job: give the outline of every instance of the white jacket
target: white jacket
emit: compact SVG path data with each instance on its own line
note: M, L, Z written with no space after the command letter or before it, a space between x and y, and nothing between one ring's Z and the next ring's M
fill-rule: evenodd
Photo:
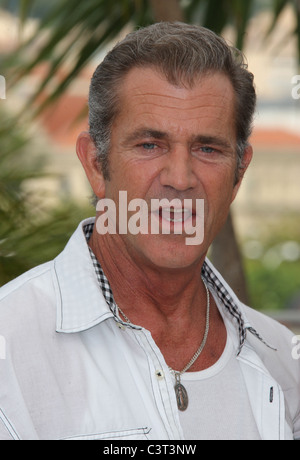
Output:
M117 320L105 301L99 286L83 231L83 226L92 219L81 223L64 250L56 259L31 270L0 289L0 439L119 439L178 440L183 439L172 381L165 360L148 331L142 328L125 327ZM300 360L292 358L292 333L275 321L241 304L221 277L207 260L207 265L234 300L243 321L246 338L237 357L242 369L251 405L258 429L262 439L290 439L300 437ZM273 350L256 337L257 333L278 350Z

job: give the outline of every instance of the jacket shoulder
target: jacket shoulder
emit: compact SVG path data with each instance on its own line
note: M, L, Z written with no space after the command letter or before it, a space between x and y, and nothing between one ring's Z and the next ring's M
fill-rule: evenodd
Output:
M270 317L249 307L242 305L245 315L250 323L269 346L267 346L250 333L247 333L247 343L253 348L260 358L264 365L271 375L279 384L283 391L286 403L286 416L291 420L294 427L294 436L300 437L300 396L299 392L300 384L300 356L295 357L293 351L295 348L295 333L282 324Z
M17 277L1 287L0 288L0 303L5 301L6 298L12 295L17 294L20 290L25 289L31 285L36 284L42 279L44 275L50 273L52 262L47 262L31 269Z
M285 325L274 319L266 313L263 313L243 304L242 305L242 309L246 318L250 325L252 327L256 330L266 343L277 350L281 350L281 353L286 352L291 354L292 346L292 340L295 335L295 333L288 329Z
M0 334L9 334L9 331L25 329L29 324L38 323L38 318L53 310L56 300L55 289L51 272L52 262L47 262L28 271L8 283L0 288Z

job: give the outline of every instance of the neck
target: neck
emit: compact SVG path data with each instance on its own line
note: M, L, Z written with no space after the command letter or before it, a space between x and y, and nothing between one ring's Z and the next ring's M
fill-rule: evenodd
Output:
M123 246L118 244L110 238L93 233L89 244L100 263L112 289L116 303L132 323L140 326L150 331L155 342L160 349L168 365L174 369L182 369L193 355L199 346L205 330L207 303L207 293L201 278L201 270L204 258L195 266L182 269L159 269L148 264L137 263L127 252ZM212 300L210 314L210 333L203 354L189 370L200 370L210 366L218 359L225 345L226 339L226 331L218 309Z
M199 299L203 299L203 310L205 314L205 289L201 279L201 268L205 257L195 265L181 269L158 268L153 265L134 260L128 253L122 245L117 244L105 235L100 236L93 233L89 244L100 263L113 291L116 302L131 320L140 319L139 324L145 323L147 316L159 315L167 321L173 321L177 316L182 318L192 316L194 307L199 309Z

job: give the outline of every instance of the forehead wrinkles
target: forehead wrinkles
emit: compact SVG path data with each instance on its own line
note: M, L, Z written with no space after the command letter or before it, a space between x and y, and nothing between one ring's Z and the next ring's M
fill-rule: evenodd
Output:
M176 118L178 117L183 120L195 119L205 117L218 119L223 118L226 114L231 113L232 105L227 95L215 94L191 95L184 98L162 94L150 93L132 95L131 104L132 108L142 115L156 116L154 115L164 116L166 109L168 112L168 117Z
M200 93L213 97L220 98L226 97L230 98L234 93L231 82L225 74L218 72L211 74L203 74L196 78L192 86L176 86L165 79L165 76L151 68L134 68L126 75L119 88L119 96L128 94L134 96L157 97L167 101L169 98L181 104L185 101L193 100Z
M136 121L144 117L151 117L152 121L162 122L165 119L172 119L184 122L195 121L206 118L214 120L218 122L230 118L232 123L234 123L235 97L233 88L229 79L221 73L214 74L209 76L205 75L195 81L193 87L178 87L170 83L158 73L152 70L138 69L133 69L127 75L118 88L118 106L114 123L118 117L128 119L134 112Z
M154 105L161 105L165 106L169 108L183 108L187 109L192 108L196 108L202 105L204 105L209 101L212 103L220 103L222 100L222 105L228 101L229 103L229 99L226 94L219 94L211 93L207 92L203 94L195 94L191 93L186 95L183 97L179 97L175 95L167 95L163 93L145 92L145 93L132 94L132 99L137 101L139 103L150 103Z

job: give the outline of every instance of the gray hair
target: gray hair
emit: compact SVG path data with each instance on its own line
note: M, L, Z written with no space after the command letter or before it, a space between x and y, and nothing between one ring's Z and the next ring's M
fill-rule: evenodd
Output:
M191 87L196 79L201 75L213 72L221 72L229 78L231 82L236 95L236 125L237 147L237 171L243 167L243 154L252 130L252 124L256 103L256 94L253 82L253 74L249 72L247 64L241 51L228 45L224 39L206 28L182 23L171 23L163 22L154 24L130 33L109 52L95 71L91 81L89 97L89 127L91 137L96 146L104 177L109 178L108 157L110 142L111 128L119 109L118 96L122 81L129 71L134 68L151 66L161 72L172 85Z

